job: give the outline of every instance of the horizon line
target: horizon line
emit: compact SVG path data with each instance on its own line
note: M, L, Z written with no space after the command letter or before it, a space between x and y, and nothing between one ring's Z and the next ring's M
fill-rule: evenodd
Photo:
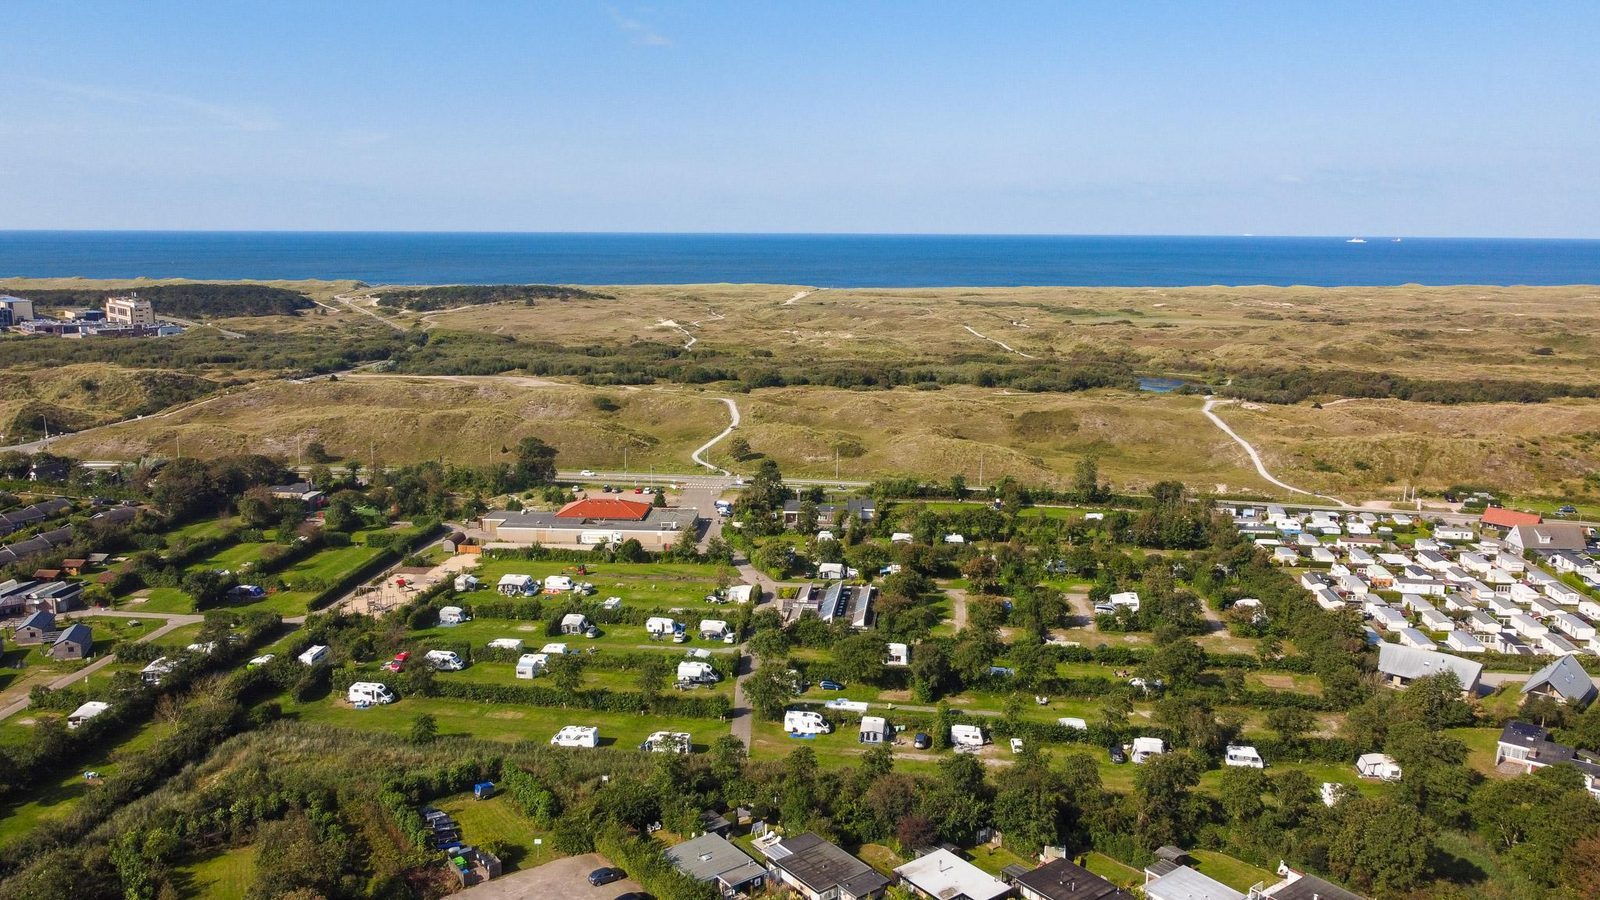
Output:
M1358 233L1292 234L1222 233L966 232L824 231L702 231L550 230L440 229L280 228L253 229L249 228L0 228L0 234L36 235L67 234L350 235L433 235L627 237L835 237L934 238L1113 238L1148 239L1331 240L1349 240L1355 237L1388 240L1553 241L1600 242L1600 236L1521 236Z

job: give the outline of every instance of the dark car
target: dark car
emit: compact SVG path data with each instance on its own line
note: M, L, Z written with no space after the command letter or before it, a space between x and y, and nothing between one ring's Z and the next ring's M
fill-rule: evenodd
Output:
M1126 754L1121 746L1111 746L1109 749L1109 757L1111 762L1115 764L1122 764L1127 762L1127 758Z
M615 900L655 900L654 896L646 892L626 892L616 897Z
M1557 511L1559 515L1571 515L1576 514L1577 510L1575 506L1569 504L1561 506Z
M931 738L925 733L916 733L913 739L913 745L915 749L922 750L928 749L931 745Z
M845 686L841 683L832 680L824 679L819 681L818 685L820 689L832 691L843 691Z
M622 870L612 867L603 867L590 872L587 879L592 886L600 886L621 880L626 877L626 873Z

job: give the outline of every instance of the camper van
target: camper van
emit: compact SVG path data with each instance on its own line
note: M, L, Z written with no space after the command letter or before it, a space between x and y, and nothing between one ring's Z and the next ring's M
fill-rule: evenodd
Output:
M953 747L959 751L975 752L984 745L985 741L982 730L979 726L962 724L955 724L950 727L950 737Z
M684 661L677 664L677 681L701 684L710 684L718 681L719 677L710 663L699 661Z
M684 754L689 753L693 747L690 733L659 731L650 735L641 745L641 749L650 752L658 752Z
M550 744L555 746L585 748L594 748L598 746L598 726L586 726L568 725L561 728L559 732L551 738Z
M326 661L329 653L329 648L325 645L313 645L299 655L298 659L303 665L310 666L315 666Z
M110 709L110 704L102 701L87 701L81 705L68 715L66 722L69 729L74 730L80 727L86 722Z
M540 653L528 653L520 656L515 669L515 677L519 679L532 679L543 671L548 661L548 654Z
M347 700L353 704L386 704L394 702L397 698L387 685L375 682L355 682L350 685L347 692Z
M445 626L454 626L470 621L470 618L460 606L444 606L439 609L439 624Z
M811 736L831 733L831 726L820 713L808 710L786 710L784 717L784 730L791 735L806 735Z
M442 671L458 671L465 667L461 658L454 651L444 650L430 650L425 654L424 659L432 668Z

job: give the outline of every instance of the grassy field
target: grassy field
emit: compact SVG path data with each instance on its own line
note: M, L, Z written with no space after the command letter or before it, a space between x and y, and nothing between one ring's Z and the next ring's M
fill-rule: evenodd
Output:
M253 880L257 850L253 845L239 848L217 851L187 861L176 867L182 896L190 898L216 898L220 900L243 900Z
M439 799L432 804L452 816L460 827L463 840L476 845L494 844L502 850L500 858L505 872L536 867L560 856L550 845L549 834L538 830L532 821L516 809L508 797L499 794L481 802L468 793Z
M111 777L117 770L119 761L147 749L171 731L171 725L155 720L137 726L125 738L89 755L72 771L48 778L32 791L12 802L0 804L0 847L25 834L41 823L66 815L82 796L97 787L82 777L82 772L93 771ZM0 724L0 743L27 741L31 733L33 718L25 714L13 717Z

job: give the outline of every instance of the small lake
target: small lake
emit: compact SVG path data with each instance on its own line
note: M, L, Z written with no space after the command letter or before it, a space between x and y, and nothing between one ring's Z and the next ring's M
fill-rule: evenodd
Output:
M1138 389L1141 391L1159 393L1168 393L1176 391L1188 384L1185 380L1160 377L1140 377L1138 381Z

